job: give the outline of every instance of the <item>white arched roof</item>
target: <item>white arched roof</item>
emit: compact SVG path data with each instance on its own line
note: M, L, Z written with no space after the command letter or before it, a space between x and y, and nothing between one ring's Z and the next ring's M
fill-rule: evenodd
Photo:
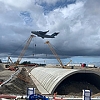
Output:
M91 70L81 69L70 69L56 68L50 68L40 67L36 67L38 68L34 68L31 72L30 71L31 77L36 85L39 91L43 94L52 94L56 88L63 80L72 75L76 73L92 73L96 74L100 76L99 74Z
M43 89L45 89L45 92L48 92L45 94L51 94L55 87L57 87L57 83L59 86L58 82L59 83L67 77L74 72L74 74L77 70L78 72L78 69L74 69L73 70L71 69L54 68L50 68L40 67L36 67L38 68L34 68L31 72L32 78L37 79L35 81L39 82L36 84L38 89L40 88L38 87L42 87L42 89L40 89L41 94L43 90L44 91Z

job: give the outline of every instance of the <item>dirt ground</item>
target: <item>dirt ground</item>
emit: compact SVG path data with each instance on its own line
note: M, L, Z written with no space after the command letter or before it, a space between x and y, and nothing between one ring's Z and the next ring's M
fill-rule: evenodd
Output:
M0 94L14 94L19 95L17 94L22 95L28 94L27 93L27 88L31 87L29 88L31 88L35 87L33 88L36 88L36 93L40 94L38 93L40 93L37 89L35 85L32 81L29 75L28 74L27 70L24 68L22 68L20 73L18 75L14 76L14 77L10 82L6 84L1 87L0 88ZM7 79L6 75L4 76L3 74L6 72L5 70L5 72L3 71L1 72L4 73L0 76L1 79L1 77L2 76L3 78L6 77ZM8 71L10 73L15 73L12 71ZM10 75L11 74L7 75L10 76Z

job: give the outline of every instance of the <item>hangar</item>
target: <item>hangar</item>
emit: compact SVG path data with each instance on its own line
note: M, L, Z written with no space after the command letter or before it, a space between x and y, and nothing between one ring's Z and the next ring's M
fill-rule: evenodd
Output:
M97 70L92 70L91 68L87 69L89 68L83 69L71 69L55 68L48 68L42 67L39 67L32 69L31 73L30 71L31 77L33 81L37 87L41 94L54 94L56 91L59 95L63 94L62 95L72 94L70 93L76 93L82 95L79 93L81 93L83 89L90 89L94 94L99 92L100 90L100 76L98 67Z

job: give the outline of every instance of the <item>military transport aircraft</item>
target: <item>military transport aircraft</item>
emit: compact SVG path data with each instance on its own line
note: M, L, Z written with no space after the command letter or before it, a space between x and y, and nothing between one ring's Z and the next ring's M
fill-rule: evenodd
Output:
M55 38L55 35L56 37L59 33L60 32L56 32L51 35L47 35L46 33L50 31L49 30L44 32L42 31L32 31L30 32L38 36L39 37L44 38L42 39L47 38Z

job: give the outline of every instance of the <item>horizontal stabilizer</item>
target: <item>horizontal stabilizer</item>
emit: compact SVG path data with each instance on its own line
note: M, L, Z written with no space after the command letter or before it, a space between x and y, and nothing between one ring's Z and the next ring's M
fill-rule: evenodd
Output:
M56 32L51 35L52 36L56 36L60 33L58 32Z

